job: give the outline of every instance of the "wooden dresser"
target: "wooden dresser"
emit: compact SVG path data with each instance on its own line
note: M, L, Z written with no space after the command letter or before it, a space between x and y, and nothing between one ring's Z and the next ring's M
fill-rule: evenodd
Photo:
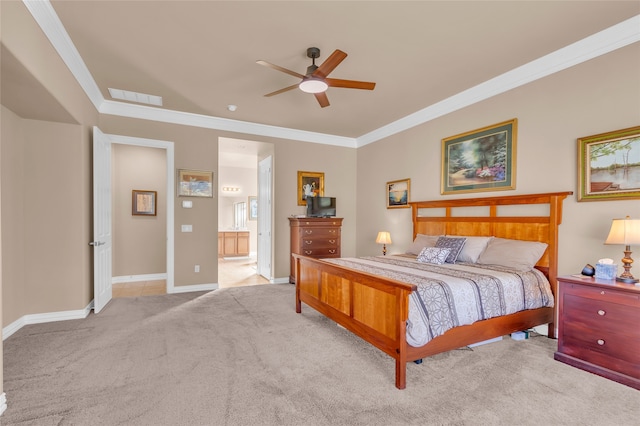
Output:
M341 232L342 218L289 218L290 224L290 250L291 254L299 254L316 258L333 258L341 256ZM295 275L293 257L290 257L290 282L295 284Z
M558 303L559 307L558 330L558 349L553 356L556 360L640 390L640 286L586 277L565 276L558 278Z

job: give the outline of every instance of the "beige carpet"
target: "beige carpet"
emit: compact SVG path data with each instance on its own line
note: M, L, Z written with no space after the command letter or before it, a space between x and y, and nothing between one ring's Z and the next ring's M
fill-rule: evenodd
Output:
M87 319L26 326L4 342L4 389L9 407L0 420L3 425L446 425L637 425L640 408L640 392L552 360L556 342L541 336L518 342L508 339L475 348L452 351L425 360L422 365L408 364L407 389L399 392L394 386L394 363L392 359L303 305L303 314L294 313L294 286L286 284L223 289L212 292L114 299L104 311Z

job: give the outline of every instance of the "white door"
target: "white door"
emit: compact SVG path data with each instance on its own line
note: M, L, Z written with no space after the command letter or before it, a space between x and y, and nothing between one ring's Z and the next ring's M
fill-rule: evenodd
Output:
M111 140L96 127L93 127L93 241L89 244L93 245L94 257L94 310L96 314L102 310L112 298L112 242L111 219Z
M272 204L272 157L270 156L258 162L258 216L257 220L258 234L257 271L258 274L270 280L273 280L272 267Z

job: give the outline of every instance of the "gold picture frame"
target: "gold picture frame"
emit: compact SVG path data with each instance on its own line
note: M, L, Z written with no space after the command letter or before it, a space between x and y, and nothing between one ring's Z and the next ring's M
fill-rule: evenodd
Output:
M298 186L298 199L297 204L300 206L306 206L306 199L310 196L324 196L324 173L320 172L298 171L297 188Z
M516 157L517 119L510 120L457 135L442 140L441 195L451 194L516 189Z
M213 172L209 171L182 169L178 169L177 174L177 195L180 197L204 197L213 198Z
M386 208L409 208L410 194L410 186L411 184L410 179L404 179L400 180L392 181L386 183Z
M132 190L132 215L155 216L157 215L157 191L141 190Z
M598 201L640 199L640 126L584 137L578 139L578 178L579 184L578 201Z

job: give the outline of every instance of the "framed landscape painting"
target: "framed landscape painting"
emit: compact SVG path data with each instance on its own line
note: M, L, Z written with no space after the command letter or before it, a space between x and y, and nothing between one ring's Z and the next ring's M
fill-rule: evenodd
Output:
M586 137L578 138L578 148L579 156L578 160L579 186L578 201L594 201L620 199L640 199L640 126Z
M517 119L507 121L447 138L442 140L442 163L441 194L447 194L515 189L515 179Z
M410 198L410 179L405 179L401 180L393 181L386 183L387 203L387 208L406 208L410 207L408 203Z
M193 170L179 169L177 175L177 196L202 197L213 197L213 172L209 171Z

